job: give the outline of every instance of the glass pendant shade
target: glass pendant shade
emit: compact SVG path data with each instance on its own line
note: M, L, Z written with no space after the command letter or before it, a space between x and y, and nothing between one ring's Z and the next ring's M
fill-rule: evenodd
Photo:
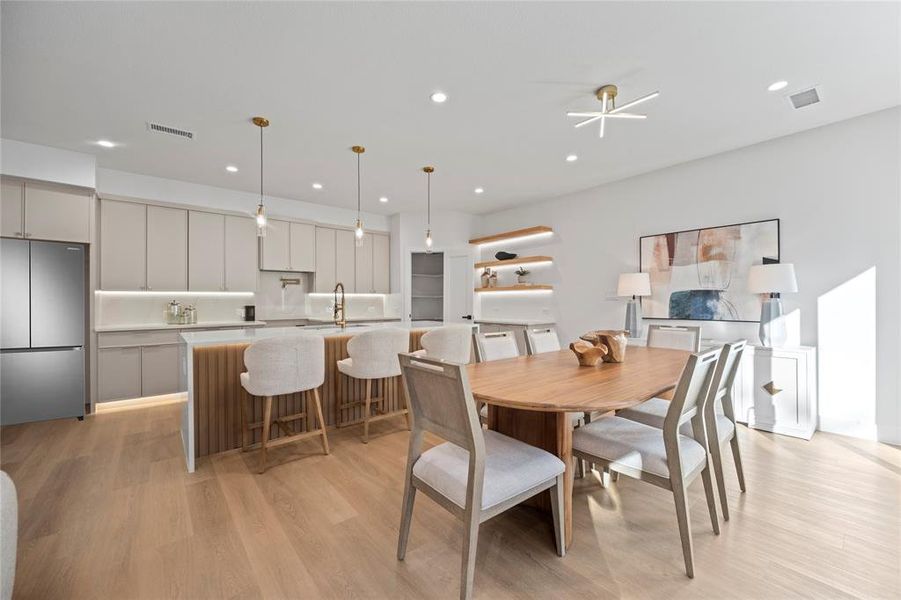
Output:
M426 237L425 241L426 247L426 253L430 254L432 251L433 242L431 234L431 230L429 229L426 233Z
M257 227L257 237L265 237L267 232L267 219L264 208L263 204L258 205L255 218Z
M364 234L363 223L361 219L357 219L355 223L355 227L354 231L355 237L355 243L357 247L362 247L363 243Z

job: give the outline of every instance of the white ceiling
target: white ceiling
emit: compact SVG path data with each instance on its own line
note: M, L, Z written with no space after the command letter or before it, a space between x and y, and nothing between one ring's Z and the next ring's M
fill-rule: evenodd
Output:
M273 122L266 134L266 194L347 207L355 206L355 162L349 146L363 143L364 210L386 213L425 208L425 181L419 167L434 163L433 208L484 212L573 191L900 104L899 3L821 2L777 3L254 3L51 3L2 2L2 137L97 154L99 166L248 191L258 190L258 132L248 118L261 113ZM606 138L599 140L595 126L575 130L566 110L598 108L593 89L608 82L620 85L620 102L660 89L660 97L642 106L646 122L609 122ZM793 111L784 95L814 84L821 86L822 104ZM146 132L148 119L194 130L197 137L192 143ZM782 78L791 83L782 93L767 93L766 85ZM450 100L439 106L428 99L436 88L447 92ZM111 151L91 144L102 137L122 144ZM225 173L226 164L238 165L239 174ZM310 189L314 180L325 184L321 192ZM564 162L570 152L579 155L577 163Z

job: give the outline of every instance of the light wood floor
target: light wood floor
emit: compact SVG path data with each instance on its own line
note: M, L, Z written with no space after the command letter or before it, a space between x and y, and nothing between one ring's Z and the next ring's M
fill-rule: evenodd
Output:
M391 420L376 424L368 447L360 444L355 428L331 434L332 456L320 456L316 440L272 451L274 463L304 454L309 457L275 466L262 476L254 474L255 456L235 453L202 460L195 475L185 473L178 430L179 405L97 415L83 422L59 421L3 428L1 461L18 486L20 502L19 560L15 593L16 598L457 598L462 528L452 517L422 496L418 497L406 562L395 561L395 549L408 433ZM895 598L899 597L901 449L818 433L810 443L740 428L749 492L741 496L732 471L727 480L733 515L718 538L710 531L699 480L690 492L697 578L685 578L672 497L666 491L622 477L612 490L601 489L594 477L576 481L574 502L575 542L563 560L554 555L551 521L530 508L518 508L482 526L474 588L476 598Z

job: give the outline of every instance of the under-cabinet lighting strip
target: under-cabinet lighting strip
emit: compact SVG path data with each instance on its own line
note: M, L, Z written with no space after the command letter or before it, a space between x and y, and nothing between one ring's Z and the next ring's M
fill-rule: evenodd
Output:
M517 267L524 267L529 266L533 267L553 264L553 261L549 260L544 261L524 262L515 262L512 264L506 264L492 265L485 267L488 268L499 269L503 269ZM477 269L482 269L482 267L474 267Z
M130 296L153 297L161 297L184 296L196 297L200 296L205 297L249 297L254 295L254 292L248 291L155 291L150 291L124 290L120 291L106 290L95 290L95 295L112 296Z
M503 244L508 244L512 242L518 243L524 241L549 237L553 235L554 231L552 231L530 234L518 237L513 237L500 240L497 240L476 244L481 247Z
M345 293L344 296L347 297L372 297L376 298L380 297L383 298L389 295L384 293ZM310 293L307 295L314 297L327 297L332 298L335 294L332 292L318 292L314 293Z

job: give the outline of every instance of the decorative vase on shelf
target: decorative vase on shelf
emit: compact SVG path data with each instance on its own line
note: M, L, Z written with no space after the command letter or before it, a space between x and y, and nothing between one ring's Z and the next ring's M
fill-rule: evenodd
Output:
M485 268L485 269L481 274L480 281L481 279L481 288L485 288L489 287L490 283L491 271L489 268Z
M519 284L527 284L528 282L527 277L531 272L521 267L515 271L517 276L517 280Z
M489 286L487 286L492 288L497 287L497 272L495 271L490 274L489 281Z

